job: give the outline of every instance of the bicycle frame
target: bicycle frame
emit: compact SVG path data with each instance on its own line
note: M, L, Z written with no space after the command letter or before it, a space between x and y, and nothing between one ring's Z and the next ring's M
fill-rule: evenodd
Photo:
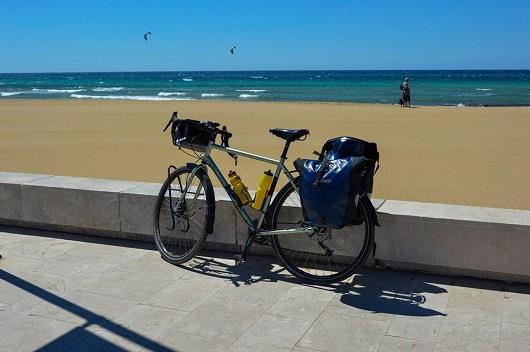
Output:
M291 173L285 166L285 152L279 160L278 160L255 154L210 142L204 153L202 158L203 162L194 168L189 177L193 178L199 168L205 168L205 164L211 169L221 183L238 212L242 218L255 235L267 236L297 234L311 234L315 233L317 229L311 226L302 226L298 228L277 230L262 230L261 227L265 219L265 216L272 200L275 188L281 172L282 172L298 193L298 190L294 182L294 178ZM264 203L257 224L252 218L228 183L222 172L217 165L211 155L211 150L218 150L233 156L235 155L271 164L276 166L271 186L264 201Z

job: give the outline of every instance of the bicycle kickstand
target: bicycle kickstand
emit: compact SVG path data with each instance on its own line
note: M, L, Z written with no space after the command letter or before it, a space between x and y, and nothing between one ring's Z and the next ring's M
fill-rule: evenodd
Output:
M241 253L235 255L235 265L240 265L244 262L245 262L247 258L247 254L251 247L254 241L255 237L256 236L254 231L252 231L247 238L245 245Z

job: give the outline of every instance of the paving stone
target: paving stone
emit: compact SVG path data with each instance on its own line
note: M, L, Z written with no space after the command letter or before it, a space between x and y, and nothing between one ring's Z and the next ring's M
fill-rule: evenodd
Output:
M163 260L158 252L152 251L146 251L142 256L129 260L118 266L115 270L132 273L138 273L148 275L153 275L169 279L176 280L183 276L185 272L185 270L177 266L171 264Z
M530 349L530 325L524 324L523 325L517 324L508 323L503 321L501 331L500 352L528 352Z
M468 278L464 279L459 279L455 280L455 286L452 288L447 308L458 308L469 309L476 308L497 310L502 309L504 302L504 284L494 281L471 279Z
M238 286L234 285L227 285L215 293L215 297L226 301L243 302L262 305L268 307L275 303L281 296L289 290L290 286L282 282L257 281L250 284L243 284Z
M397 337L389 336L385 336L381 341L377 351L380 352L433 352L434 343L432 342L419 341L413 340Z
M256 305L243 302L236 304L232 304L219 299L209 299L196 308L185 317L186 323L176 329L190 334L202 336L210 338L215 337L228 340L233 339L233 343L253 324L264 311L263 306Z
M108 256L118 257L122 256L122 254L130 250L129 248L100 243L74 242L75 246L67 250L67 254L72 256L83 257L88 257L92 258L96 261L102 259L110 257Z
M31 273L14 271L5 271L0 268L0 302L10 305L24 300L30 298L38 299L38 294L34 291L45 292L51 286L56 285L60 279L53 277Z
M254 323L250 329L246 331L244 335L237 341L240 343L249 345L252 343L257 343L263 345L269 345L279 347L292 348L312 324L313 319L304 319L266 314L264 314Z
M0 347L2 351L34 351L47 345L51 342L64 336L62 344L64 346L68 345L72 340L67 338L68 333L76 328L75 324L70 323L58 320L44 318L35 316L20 315L11 319L0 321L0 331L2 331L1 345ZM3 333L8 330L10 333Z
M0 269L8 271L16 270L17 271L27 271L27 269L32 268L41 264L43 260L24 257L16 255L11 254L5 254L8 252L2 252L3 257L0 261ZM2 251L1 247L0 251Z
M309 320L313 320L317 318L319 314L323 311L327 304L326 302L312 302L308 300L299 300L281 297L278 301L271 306L267 311L267 313L285 317L291 317L295 316L299 318Z
M310 348L325 351L364 351L362 352L376 351L380 341L386 333L389 326L388 322L373 320L362 319L357 317L340 315L339 314L323 313L296 346Z
M26 237L18 234L14 235L9 233L1 233L0 231L0 250L4 245L23 240Z
M233 344L233 338L223 338L218 336L214 337L207 337L195 335L172 329L163 334L158 340L160 342L176 351L197 352L224 352L228 351L229 346Z
M47 318L60 320L78 324L83 324L87 322L92 324L104 319L109 320L115 319L129 310L133 309L136 305L136 302L128 300L79 291L62 295L54 295L56 298L51 301L44 301L30 310L29 314L33 316L39 316Z
M419 341L434 341L441 327L443 320L443 316L397 316L392 322L387 335Z
M186 314L185 312L170 309L139 304L120 316L116 321L117 323L142 335L153 339L157 338L169 329L179 323Z
M486 309L457 309L453 308L448 310L448 315L444 319L436 340L435 351L449 351L453 350L476 351L497 351L499 348L499 344L501 325L501 316L497 312Z
M3 254L7 256L11 254L24 257L41 260L50 259L66 253L71 248L75 247L75 243L58 239L32 236L28 236L22 240L7 244L2 247Z
M528 300L515 298L505 298L504 301L503 319L503 323L521 324L530 326L530 304Z
M229 349L229 352L288 352L293 351L289 348L286 348L268 345L263 345L252 342L244 344L241 344L237 342Z
M136 352L159 351L163 350L172 351L170 347L164 345L158 341L152 340L144 336L133 331L120 329L119 332L108 330L99 326L90 326L78 334L82 336L82 338L78 340L71 350L76 352L79 351L85 352L98 351L112 352L121 351L132 351Z
M172 279L150 275L139 274L131 275L131 273L115 271L109 273L105 273L100 276L98 280L84 286L80 290L93 293L137 301L139 302L147 299L171 284Z
M145 301L146 304L174 309L184 311L190 311L194 309L209 298L213 296L217 291L226 285L226 281L216 280L209 280L204 277L197 277L199 278L181 279L176 281L158 292Z
M45 275L63 278L75 275L91 267L97 263L92 258L71 256L67 254L63 254L35 265L33 268L26 269L37 274L45 274Z

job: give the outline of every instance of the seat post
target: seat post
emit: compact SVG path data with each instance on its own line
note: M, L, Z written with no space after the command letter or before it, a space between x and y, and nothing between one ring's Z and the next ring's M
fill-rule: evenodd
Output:
M290 146L290 142L288 141L286 141L283 151L281 155L281 159L287 159L287 153Z

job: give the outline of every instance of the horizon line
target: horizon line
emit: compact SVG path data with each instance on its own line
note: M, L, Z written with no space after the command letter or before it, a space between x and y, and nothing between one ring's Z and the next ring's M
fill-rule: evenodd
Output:
M39 71L17 72L0 72L0 75L11 74L76 74L99 73L164 73L187 72L282 72L291 71L299 72L322 71L340 71L344 72L351 71L394 71L407 72L430 71L530 71L530 68L482 68L473 68L471 69L278 69L240 70L152 70L138 71L134 70L114 71Z

